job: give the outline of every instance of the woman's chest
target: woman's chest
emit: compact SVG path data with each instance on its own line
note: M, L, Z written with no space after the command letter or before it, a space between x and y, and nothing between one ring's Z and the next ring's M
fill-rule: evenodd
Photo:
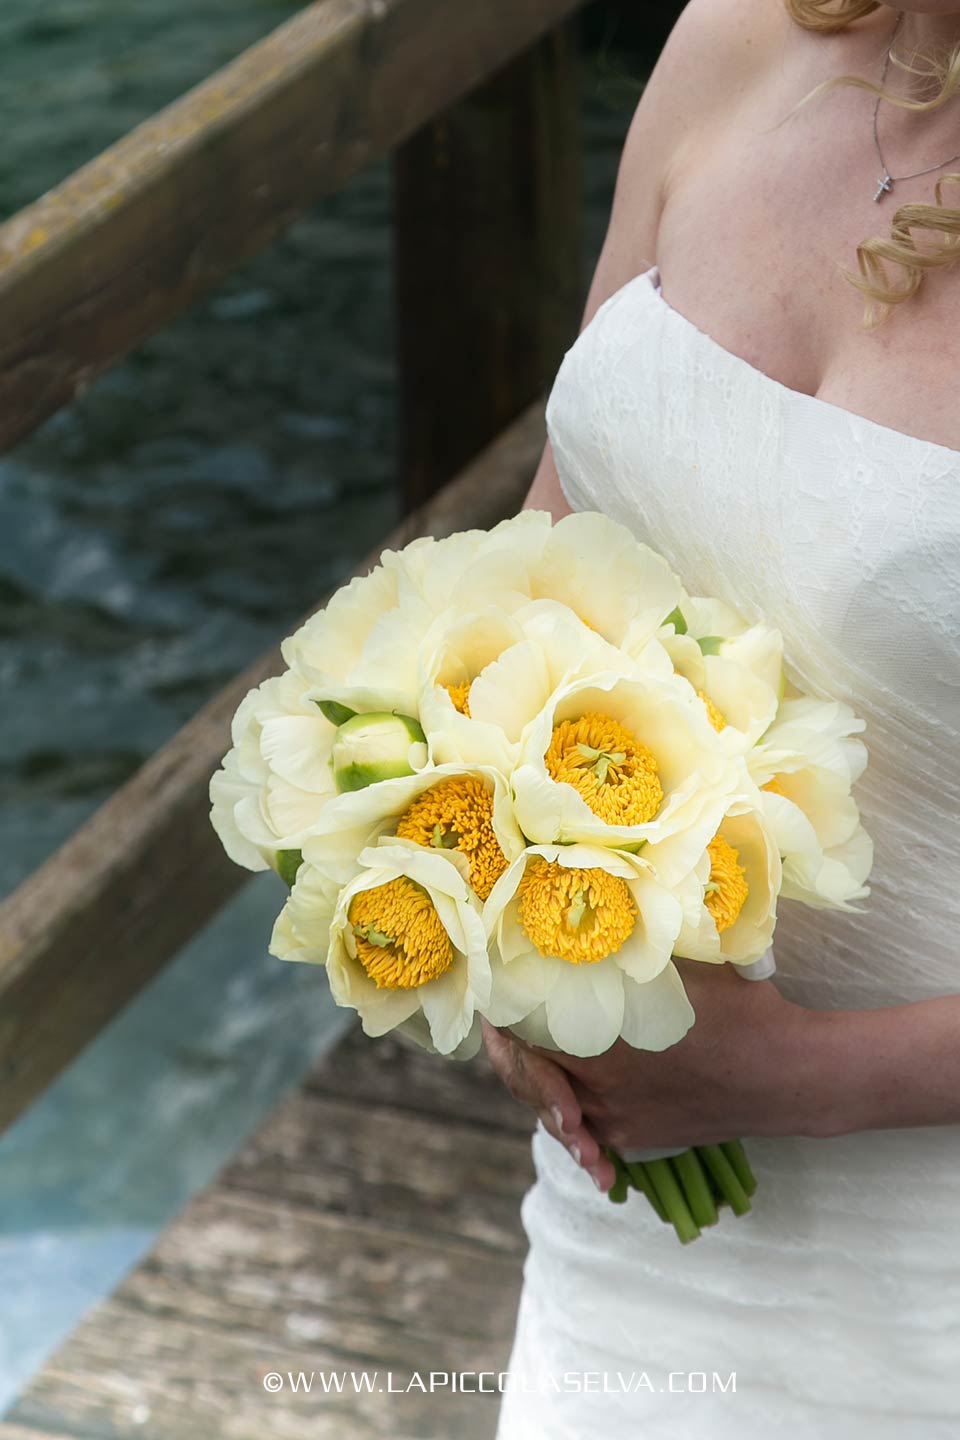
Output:
M857 246L870 237L887 237L895 211L906 202L931 202L934 175L899 184L879 205L873 201L872 170L876 165L862 127L864 96L858 91L841 98L832 131L815 112L768 133L787 108L782 92L765 102L762 97L685 155L668 184L659 226L656 257L668 303L726 348L784 385L899 431L960 450L960 265L927 273L918 292L872 329L862 324L866 297L842 276L842 268L858 276ZM943 237L917 228L914 233L921 251ZM908 277L903 268L888 262L885 273L898 286Z

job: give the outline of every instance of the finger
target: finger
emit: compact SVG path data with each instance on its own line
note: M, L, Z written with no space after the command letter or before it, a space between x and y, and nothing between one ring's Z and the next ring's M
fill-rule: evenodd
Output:
M601 1151L595 1164L590 1167L590 1173L598 1189L606 1192L612 1187L617 1177L617 1172L611 1160Z
M524 1045L508 1032L501 1031L483 1021L484 1042L493 1066L514 1097L528 1104L535 1110L544 1129L556 1140L565 1146L577 1164L587 1169L596 1163L600 1155L598 1142L585 1125L570 1083L563 1071L551 1061L532 1056Z
M481 1024L484 1048L495 1072L516 1100L537 1108L540 1098L533 1088L519 1057L519 1046L509 1031L498 1029L481 1016Z
M531 1051L521 1043L515 1046L515 1063L523 1082L535 1097L534 1104L536 1109L548 1112L557 1130L568 1135L582 1125L582 1111L570 1080L562 1068L553 1061Z
M566 1148L575 1162L583 1169L591 1171L602 1158L602 1147L584 1122L569 1130L559 1128L553 1115L538 1109L537 1114L543 1128L556 1140Z
M606 1156L599 1141L586 1124L569 1078L548 1052L541 1052L481 1019L485 1047L495 1069L516 1098L522 1098L536 1111L541 1122L551 1136L565 1146L577 1164L589 1173L598 1189L609 1190L616 1178L615 1168Z
M567 1076L554 1062L535 1055L507 1031L499 1029L482 1020L484 1044L493 1067L515 1097L551 1118L558 1131L572 1132L582 1119L580 1107Z

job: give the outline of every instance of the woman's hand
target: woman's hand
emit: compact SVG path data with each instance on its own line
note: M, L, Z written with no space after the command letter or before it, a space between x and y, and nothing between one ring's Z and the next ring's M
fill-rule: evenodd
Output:
M484 1023L485 1044L492 1064L515 1097L534 1107L546 1129L567 1148L604 1191L613 1184L616 1172L601 1147L607 1144L617 1149L712 1143L744 1136L840 1134L846 1125L827 1070L821 1063L830 1017L786 1001L771 981L746 981L732 965L677 961L678 968L698 1019L684 1038L663 1053L640 1051L619 1040L601 1056L582 1058L529 1045Z
M568 1075L557 1061L560 1056L524 1045L507 1031L497 1029L482 1018L484 1045L494 1069L513 1097L533 1109L548 1132L567 1147L574 1160L591 1174L599 1188L606 1190L613 1181L613 1166L603 1154L599 1142L584 1123L581 1108Z

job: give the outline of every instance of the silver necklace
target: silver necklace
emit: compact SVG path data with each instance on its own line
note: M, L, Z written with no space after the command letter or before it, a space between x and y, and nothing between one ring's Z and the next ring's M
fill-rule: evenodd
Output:
M882 171L873 198L875 202L879 202L895 182L918 177L942 168L960 158L960 152L944 161L920 171L897 177L891 176L887 168L881 151L878 133L878 115L881 98L879 94L876 99L873 116L873 132L876 148ZM880 81L881 89L884 83L889 65L892 46L904 17L901 10L887 49Z

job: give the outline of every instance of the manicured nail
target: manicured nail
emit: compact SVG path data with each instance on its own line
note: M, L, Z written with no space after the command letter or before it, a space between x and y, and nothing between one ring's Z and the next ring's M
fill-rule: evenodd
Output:
M569 1145L569 1152L577 1164L580 1165L582 1158L582 1154L581 1149L578 1143L574 1141Z
M551 1113L558 1130L564 1132L563 1113L559 1105L555 1104L551 1106Z

